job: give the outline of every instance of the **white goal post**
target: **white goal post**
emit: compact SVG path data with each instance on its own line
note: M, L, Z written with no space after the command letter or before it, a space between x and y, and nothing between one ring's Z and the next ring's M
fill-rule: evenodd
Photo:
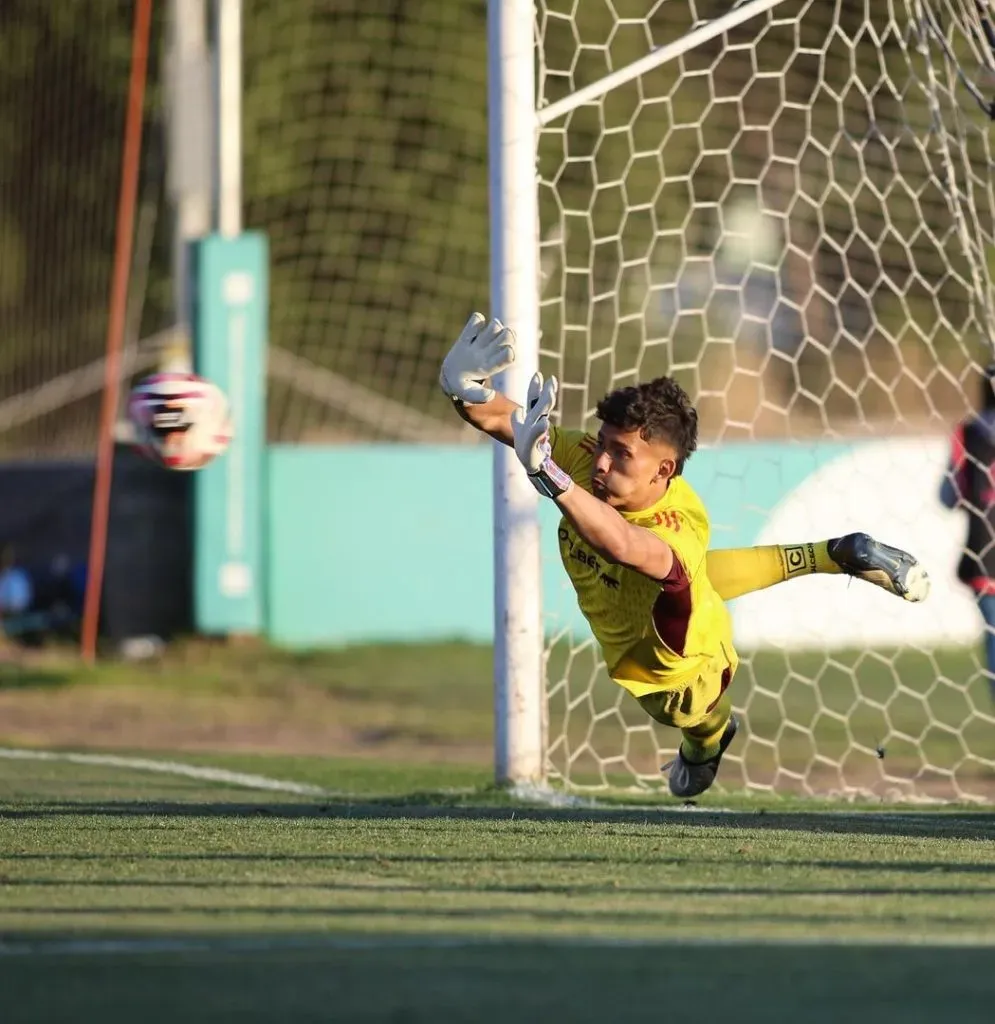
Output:
M783 0L753 0L553 104L536 110L535 0L488 0L489 102L488 106L491 209L491 314L516 327L518 344L516 364L502 376L501 387L511 395L524 394L538 364L538 258L539 226L536 187L537 131L581 105L779 4ZM545 779L543 651L544 647L537 494L522 474L513 452L496 444L494 456L495 597L495 765L497 782L530 782Z
M502 375L500 387L509 394L524 394L538 365L538 213L536 183L536 158L534 5L531 0L488 0L488 98L491 217L491 315L515 327L518 339L516 363ZM539 586L540 558L538 495L527 480L513 451L502 445L494 445L495 610L495 768L498 783L537 781L544 777L542 594Z
M909 609L879 605L857 585L829 579L789 584L800 612L780 636L763 626L784 613L774 598L748 598L733 619L745 651L735 698L746 712L747 733L725 781L733 788L973 799L995 798L982 777L995 766L995 731L972 601L949 581L963 523L932 505L952 427L975 403L978 367L990 358L992 329L992 161L988 137L995 78L987 0L613 0L589 8L563 0L488 0L492 314L517 328L519 357L499 385L512 396L523 395L536 368L561 376L562 421L589 426L596 402L609 388L665 372L678 377L698 404L704 443L689 472L705 487L716 546L821 539L832 511L841 531L865 524L902 544L936 528L940 593L920 643L897 618ZM540 503L509 449L494 445L496 773L501 784L557 780L575 788L659 786L661 756L676 745L608 684L592 642L564 601L541 593ZM876 497L918 459L926 461L920 506L896 517L878 505L800 497L814 480L838 480L843 459L854 485ZM745 483L744 448L725 459L724 444L757 445L764 493ZM841 648L825 645L829 620L841 622Z

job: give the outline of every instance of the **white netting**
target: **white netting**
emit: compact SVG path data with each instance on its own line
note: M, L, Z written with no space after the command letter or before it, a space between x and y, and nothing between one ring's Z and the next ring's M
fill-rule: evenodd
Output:
M795 582L734 603L734 620L745 661L733 689L747 726L722 771L726 786L983 798L995 793L995 720L978 649L980 626L975 606L953 577L965 524L937 504L950 430L979 394L977 367L990 359L992 214L990 120L984 108L995 96L983 9L965 0L786 0L769 11L551 122L540 135L543 369L561 376L564 423L589 426L597 400L612 387L666 372L678 377L698 402L705 446L688 469L711 506L714 546L814 540L861 527L920 552L936 581L933 598L917 609L862 584L823 578ZM657 784L677 733L656 727L604 674L593 644L578 627L564 592L561 633L548 650L549 748L552 772L572 785ZM709 0L539 0L540 106L557 101L737 5Z
M96 446L114 252L135 3L131 0L107 0L94 4L51 4L25 0L9 0L0 6L0 382L0 453L6 458L52 458L90 454ZM161 188L161 159L153 99L146 108L125 344L125 366L148 365L148 356L136 347L143 323L149 333L162 327L162 277L150 270ZM153 22L149 82L155 83L161 19Z
M480 3L430 0L289 0L245 0L244 174L246 223L267 233L270 250L269 436L274 441L311 443L359 439L477 443L480 436L457 420L436 382L447 339L439 322L460 321L487 299L486 18Z

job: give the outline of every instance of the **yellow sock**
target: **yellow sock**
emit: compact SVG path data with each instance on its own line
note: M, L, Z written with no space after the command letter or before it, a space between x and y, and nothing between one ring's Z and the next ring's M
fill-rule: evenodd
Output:
M798 544L761 546L748 548L709 550L706 557L706 573L716 591L723 600L729 600L750 592L761 590L781 582L811 574L838 574L843 572L828 554L828 541Z
M682 729L682 739L681 749L686 759L697 764L711 759L719 753L720 740L731 716L732 708L731 698L727 692L722 694L715 706L702 721L693 726Z

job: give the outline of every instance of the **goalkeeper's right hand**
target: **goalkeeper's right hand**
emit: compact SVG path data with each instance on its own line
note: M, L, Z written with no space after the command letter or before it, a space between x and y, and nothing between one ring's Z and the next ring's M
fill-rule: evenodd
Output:
M495 397L495 391L487 385L490 377L511 365L515 358L515 334L511 328L505 326L496 318L487 323L482 313L474 312L442 363L439 380L441 388L453 400L464 404L477 405L487 403Z

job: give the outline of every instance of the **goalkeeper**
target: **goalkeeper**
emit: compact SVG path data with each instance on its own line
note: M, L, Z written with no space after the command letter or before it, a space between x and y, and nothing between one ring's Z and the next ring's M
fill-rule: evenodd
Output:
M702 502L681 474L697 443L697 414L684 390L668 376L611 392L596 407L601 426L597 436L548 424L557 393L557 379L534 375L524 409L490 387L489 378L515 361L513 330L474 312L442 364L440 384L466 422L513 448L537 490L557 504L563 514L558 530L560 555L613 680L629 692L655 721L680 729L683 739L669 773L670 792L689 799L709 789L738 726L728 690L738 663L724 601L811 573L845 574L863 579L909 601L923 601L930 587L926 572L912 556L859 533L819 542L709 551L709 519Z

